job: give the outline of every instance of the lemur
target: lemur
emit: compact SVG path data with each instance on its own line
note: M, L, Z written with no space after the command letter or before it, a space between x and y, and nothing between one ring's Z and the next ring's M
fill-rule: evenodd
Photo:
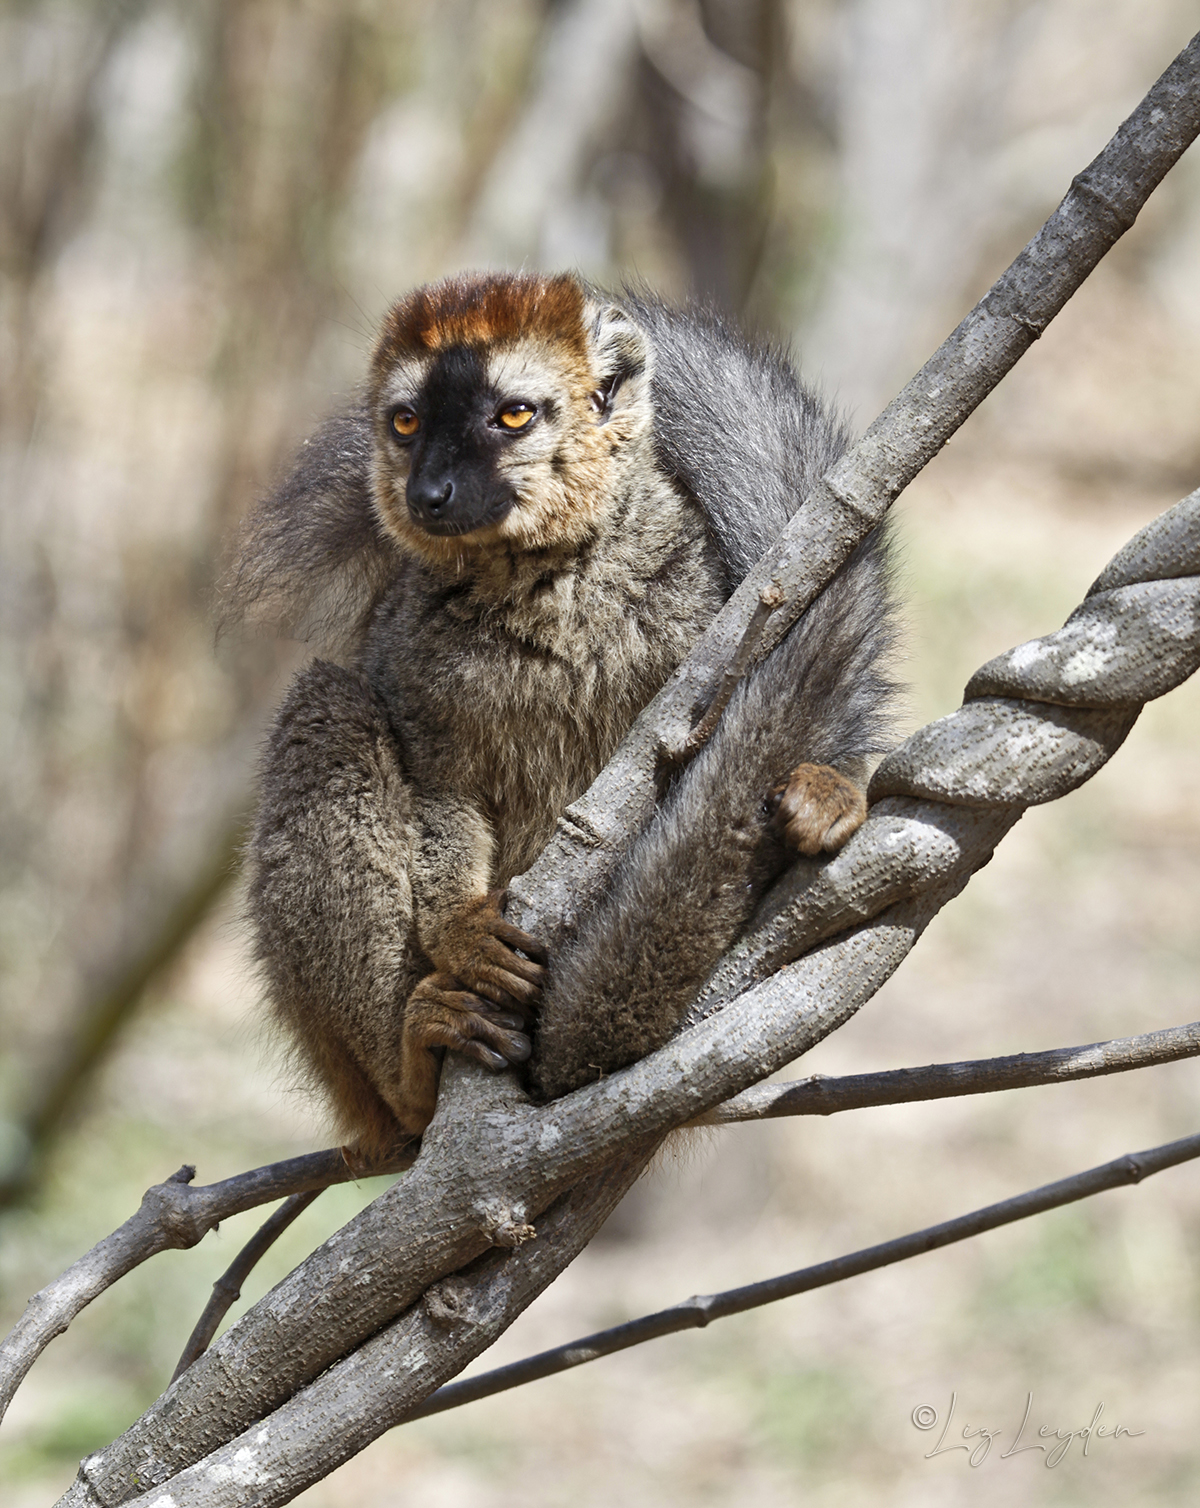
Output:
M485 274L454 277L409 293L386 314L361 401L306 444L290 476L248 519L227 584L233 612L258 612L339 640L342 664L317 658L292 681L267 741L251 853L249 908L269 995L311 1075L327 1094L357 1165L378 1164L430 1123L445 1048L497 1069L524 1063L533 1092L551 1098L660 1046L790 856L836 851L864 818L867 761L884 747L892 685L886 664L893 637L885 541L871 535L778 647L737 690L709 743L668 789L647 831L627 850L608 897L555 958L504 917L504 886L536 858L563 810L592 782L634 720L848 441L780 354L747 341L710 310L675 311L642 291L603 296L572 275Z

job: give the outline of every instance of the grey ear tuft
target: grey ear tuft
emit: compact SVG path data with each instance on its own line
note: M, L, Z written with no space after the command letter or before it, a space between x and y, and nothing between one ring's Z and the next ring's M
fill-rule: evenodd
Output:
M620 384L648 373L651 362L651 349L645 333L626 311L615 303L594 304L589 311L588 328L589 343L602 388L614 392Z

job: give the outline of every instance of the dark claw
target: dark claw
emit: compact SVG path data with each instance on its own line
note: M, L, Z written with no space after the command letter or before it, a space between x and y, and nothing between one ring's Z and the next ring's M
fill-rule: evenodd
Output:
M477 1040L471 1040L463 1046L462 1050L465 1054L473 1057L487 1068L493 1071L499 1071L509 1066L507 1059L499 1053Z
M531 1056L532 1048L530 1039L522 1033L515 1031L509 1035L506 1051L509 1062L516 1064L524 1062Z

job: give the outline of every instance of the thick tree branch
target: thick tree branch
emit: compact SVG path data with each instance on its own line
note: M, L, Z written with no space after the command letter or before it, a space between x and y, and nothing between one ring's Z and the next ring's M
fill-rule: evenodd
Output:
M1200 1136L1193 1136L1121 1158L928 1228L850 1254L771 1279L710 1295L700 1295L668 1308L439 1389L399 1422L407 1423L531 1382L671 1333L707 1326L712 1320L739 1313L857 1276L1093 1195L1104 1190L1139 1182L1155 1173L1200 1156Z
M212 1294L185 1346L170 1380L175 1381L209 1345L224 1316L241 1295L242 1286L257 1263L278 1238L313 1201L322 1190L317 1189L291 1195L272 1214L240 1251L225 1272L214 1282Z
M442 1376L451 1375L492 1344L533 1299L578 1255L639 1175L655 1144L639 1143L630 1148L592 1180L556 1201L539 1225L538 1237L514 1251L497 1250L428 1289L419 1303L269 1417L216 1454L171 1478L168 1499L173 1508L221 1508L253 1502L259 1508L291 1501L296 1480L317 1481L406 1415L414 1400L425 1396ZM134 1503L164 1505L162 1491L157 1488L132 1498ZM91 1501L83 1478L67 1497L74 1502Z
M599 1209L611 1210L629 1181L629 1160L612 1168L593 1195L570 1194L548 1213L540 1239L507 1258L493 1253L470 1270L430 1288L421 1304L271 1416L170 1481L169 1508L276 1508L294 1497L296 1480L316 1481L392 1427L566 1369L659 1336L683 1330L858 1275L1146 1177L1200 1155L1200 1135L1133 1154L906 1236L798 1271L714 1295L698 1296L671 1308L432 1393L413 1408L413 1394L428 1393L429 1374L444 1370L447 1350L459 1369L492 1342L582 1247L578 1215L589 1213L588 1226L595 1229ZM163 1506L163 1494L156 1488L127 1500L131 1508Z
M1200 1025L1199 1021L1174 1028L1074 1047L970 1061L838 1077L818 1075L783 1084L752 1087L696 1119L692 1125L721 1125L800 1115L827 1115L847 1110L986 1093L1067 1082L1119 1073L1200 1055Z
M284 1502L337 1462L337 1441L372 1438L380 1417L375 1395L362 1381L362 1339L378 1330L408 1336L415 1318L388 1323L439 1277L474 1260L490 1246L516 1247L546 1207L637 1139L650 1146L666 1131L724 1100L798 1056L848 1019L895 969L932 915L964 885L1024 804L1055 798L1089 778L1115 752L1137 716L1137 704L1092 708L987 698L921 730L883 763L874 783L910 801L912 791L936 790L940 796L867 822L853 840L876 897L908 894L866 923L821 945L752 987L646 1059L539 1110L530 1107L506 1075L491 1078L465 1060L451 1059L422 1154L410 1174L303 1264L197 1362L124 1437L87 1460L68 1504L123 1503L135 1487L172 1480L184 1472L224 1471L227 1446L255 1473L274 1449L273 1423L284 1418L289 1440L327 1444L310 1476L294 1464L261 1480L256 1502ZM1036 670L1070 636L1076 648L1062 675L1070 682L1081 662L1117 684L1144 682L1160 690L1189 676L1200 654L1196 621L1186 633L1114 588L1108 593L1107 616L1088 614L1082 638L1072 624L1002 660ZM464 1342L387 1384L396 1409L416 1404L475 1354ZM1199 493L1151 526L1165 560L1190 563L1200 531ZM800 889L826 899L807 913L817 932L853 897L853 887L810 878ZM752 954L775 923L769 905L749 938ZM968 822L946 820L963 801L975 808ZM1191 577L1164 582L1186 600ZM1115 618L1128 629L1118 644L1110 631ZM1140 558L1138 539L1117 560Z
M166 1481L255 1428L254 1443L237 1446L254 1461L274 1436L256 1422L283 1409L290 1437L331 1441L324 1470L337 1458L332 1442L369 1435L379 1412L359 1381L362 1351L349 1352L417 1299L432 1281L480 1257L488 1246L514 1247L528 1237L531 1222L568 1189L640 1139L646 1144L794 1059L850 1017L894 970L930 918L990 855L996 838L1015 818L1013 802L1052 799L1084 781L1107 761L1137 717L1137 705L1110 710L991 700L973 703L915 735L881 766L875 780L900 795L935 788L942 800L917 802L899 818L908 836L894 842L895 811L856 834L866 869L880 858L875 895L911 894L874 918L784 967L647 1058L540 1110L531 1108L506 1074L492 1079L464 1060L451 1059L422 1153L410 1174L312 1256L190 1368L135 1427L88 1461L67 1503L111 1504L127 1500L133 1487ZM1114 651L1108 621L1095 618L1076 650L1088 662L1105 645L1105 674L1126 675L1140 662L1155 687L1187 677L1200 653L1200 635L1162 634L1156 619L1111 600L1110 612L1142 624ZM450 1349L398 1382L397 1407L417 1402L469 1360L464 1349ZM1191 558L1200 522L1200 494L1168 514L1174 557ZM291 1466L258 1501L285 1502L311 1480ZM1033 665L1052 650L1069 628L1025 648L1021 662ZM947 823L945 802L977 804L972 822ZM828 924L829 906L812 913L819 930ZM838 904L838 887L815 888ZM1186 594L1189 578L1171 584Z

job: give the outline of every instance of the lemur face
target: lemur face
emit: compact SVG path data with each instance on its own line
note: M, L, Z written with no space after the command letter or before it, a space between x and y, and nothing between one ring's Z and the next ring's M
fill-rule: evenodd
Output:
M448 561L497 546L520 549L578 545L611 497L622 454L635 439L650 435L647 353L644 337L620 310L591 303L574 277L486 275L453 279L417 291L391 309L373 360L370 398L376 437L374 484L376 506L385 525L401 543L426 559Z

